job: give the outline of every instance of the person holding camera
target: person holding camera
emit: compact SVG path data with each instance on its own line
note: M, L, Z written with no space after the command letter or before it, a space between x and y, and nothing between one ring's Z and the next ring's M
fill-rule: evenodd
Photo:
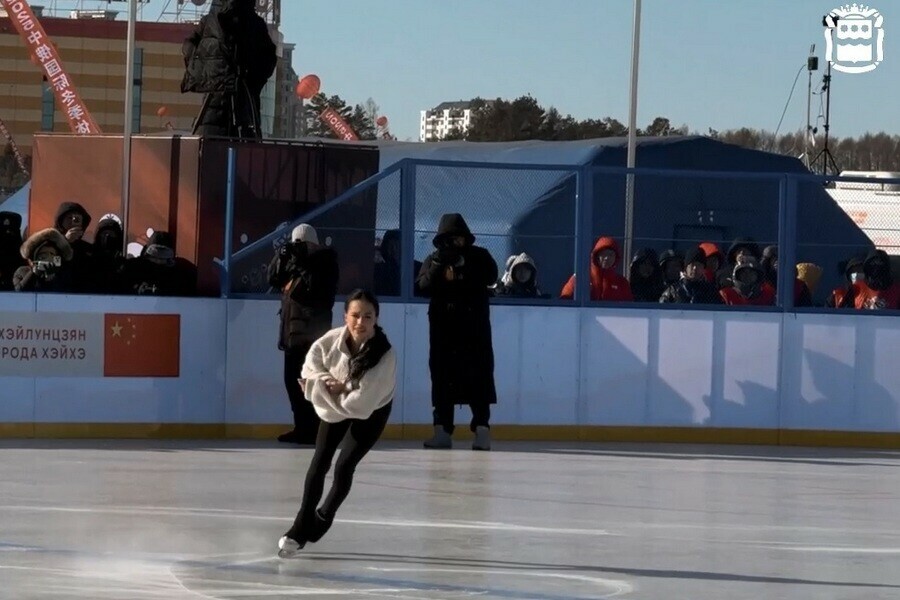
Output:
M497 402L495 384L489 298L498 276L497 264L487 250L473 245L475 239L461 214L443 214L433 244L438 250L426 258L418 278L419 289L430 298L429 309L430 352L429 363L431 374L434 435L424 443L426 448L451 448L454 428L454 408L456 404L468 404L472 410L471 430L475 435L474 450L490 450L490 405Z
M320 421L312 405L308 402L298 381L303 363L313 343L332 328L332 315L339 275L337 255L333 249L319 245L317 232L309 224L300 224L293 230L290 242L282 247L269 265L268 272L270 285L281 291L280 330L278 348L284 352L284 381L293 414L294 428L278 437L279 442L311 445L315 443Z
M20 256L20 251L23 241L21 233L22 216L16 213L0 211L0 291L13 291L13 276L18 269L25 265L25 260Z
M21 246L21 256L27 261L27 265L19 268L15 273L13 278L15 291L40 292L71 292L72 282L71 261L73 257L73 250L64 236L55 229L45 229L29 237Z
M69 244L73 253L69 266L72 272L73 286L72 292L92 293L97 291L97 275L94 254L94 245L84 239L86 231L92 220L90 215L83 206L75 202L63 202L58 209L55 224L56 230L63 235Z

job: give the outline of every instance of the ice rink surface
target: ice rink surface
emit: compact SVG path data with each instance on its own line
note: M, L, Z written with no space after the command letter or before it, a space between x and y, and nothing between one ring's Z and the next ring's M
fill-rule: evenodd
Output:
M382 443L361 463L352 493L328 536L289 562L275 557L277 540L293 519L311 450L260 442L0 441L0 599L182 600L211 599L513 599L554 600L615 598L652 600L825 599L900 599L900 452L719 447L496 443L492 453L474 453L461 441L453 451L425 451L416 444Z

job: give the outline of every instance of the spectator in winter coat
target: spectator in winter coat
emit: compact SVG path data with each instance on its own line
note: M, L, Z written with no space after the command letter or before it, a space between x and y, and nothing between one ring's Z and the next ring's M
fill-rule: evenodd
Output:
M22 218L19 214L10 212L0 212L0 291L10 291L14 290L13 277L18 268L25 265L26 261L22 258L20 251L23 241L21 233Z
M451 448L454 429L454 404L468 404L473 412L469 428L475 433L474 450L490 450L490 406L497 401L494 377L494 363L489 306L490 288L497 281L498 273L497 265L487 250L474 245L475 239L461 214L453 213L442 215L433 244L437 250L426 258L418 278L419 287L430 300L428 313L430 338L429 364L431 376L434 435L423 444L428 448Z
M126 271L126 261L123 255L124 236L121 220L116 214L106 214L99 221L94 243L94 257L98 286L97 293L120 294L127 292Z
M518 255L512 255L507 259L505 272L495 287L495 295L503 297L530 298L537 298L544 297L537 285L537 269L534 261L526 252Z
M319 245L317 232L309 224L300 224L292 231L291 242L282 247L269 265L269 284L282 292L280 316L281 322L278 346L284 353L284 381L294 420L293 429L279 436L277 440L284 443L315 444L320 421L298 381L304 360L313 343L331 329L333 310L339 277L338 257L333 249Z
M168 232L156 231L142 250L140 257L127 261L124 276L128 292L137 295L170 296L192 296L196 294L197 276L196 266L187 261L177 257L172 236Z
M22 257L27 261L27 265L19 268L14 275L14 286L16 291L39 292L70 292L73 286L71 265L73 250L64 236L55 229L45 229L29 237L22 245L20 251Z
M720 290L720 294L726 305L737 306L773 306L775 302L774 290L770 287L764 286L764 273L758 262L752 257L739 258L732 276L732 286Z
M666 288L657 253L652 249L646 248L638 251L632 259L629 271L629 282L634 301L639 302L658 302L661 295Z
M835 288L832 293L826 301L826 307L833 308L841 307L844 297L855 283L865 282L865 275L864 270L865 256L851 257L843 267L842 271L847 281L847 286Z
M375 264L374 279L375 294L379 296L399 296L401 291L401 238L399 229L386 231L382 239L379 250L383 262ZM422 265L421 261L413 261L414 295L420 295L415 282Z
M813 263L805 262L797 264L797 277L806 287L811 297L814 297L819 285L823 272L823 268Z
M685 268L682 278L668 287L659 300L660 303L701 304L722 304L722 299L715 285L706 278L706 256L703 250L698 247L688 251L685 256Z
M725 257L718 245L712 242L702 242L699 247L703 250L706 257L706 275L708 280L713 283L716 283L716 274L726 265Z
M616 272L616 266L619 260L619 249L614 239L610 237L600 237L595 244L591 254L590 281L590 300L595 301L632 301L633 297L628 281ZM576 281L576 275L573 274L563 288L560 297L564 299L573 299Z
M182 50L186 69L181 86L182 93L191 92L207 94L193 131L202 135L209 135L258 139L262 137L260 111L262 90L274 72L277 62L277 49L270 36L265 20L255 12L256 0L222 0L220 8L203 17L194 33L184 42Z
M765 279L764 286L771 288L773 294L777 291L778 269L778 250L777 246L772 245L766 247L763 251L763 255L760 265L763 270ZM810 292L805 283L796 277L794 281L793 297L794 307L808 307L812 306L812 298Z
M63 202L58 209L55 221L55 228L66 237L74 254L70 264L73 286L72 292L91 293L97 289L97 275L94 262L94 250L93 245L83 239L86 231L91 221L91 217L81 204L74 202Z
M894 281L891 272L890 259L884 250L873 250L867 257L863 266L866 281L859 281L851 285L849 289L842 299L840 306L842 308L848 307L863 310L895 310L900 309L900 283Z
M716 281L719 288L724 289L733 285L732 277L735 267L741 262L748 259L753 259L758 265L761 259L761 253L758 244L750 238L739 238L734 240L727 254L727 263L720 269L716 273Z
M659 259L660 272L662 273L663 281L666 288L680 281L685 265L684 261L685 257L681 252L670 249L662 252Z

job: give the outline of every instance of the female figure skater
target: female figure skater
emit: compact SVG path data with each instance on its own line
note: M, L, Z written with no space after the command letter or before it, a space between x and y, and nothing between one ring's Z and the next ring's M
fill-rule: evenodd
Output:
M279 540L279 557L292 558L309 542L314 543L323 537L330 527L338 509L349 493L356 467L381 436L390 414L395 387L395 353L382 329L378 326L379 304L374 295L366 291L356 290L345 301L345 326L331 330L314 342L306 357L301 373L301 385L321 420L317 435L315 452L306 477L301 507L293 525ZM347 439L337 460L332 487L323 504L319 507L324 488L324 481L338 447L346 435Z

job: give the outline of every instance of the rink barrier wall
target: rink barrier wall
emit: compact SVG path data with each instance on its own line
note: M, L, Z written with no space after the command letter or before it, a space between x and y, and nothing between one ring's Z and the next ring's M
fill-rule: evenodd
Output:
M492 319L499 403L493 407L494 438L513 440L767 444L900 448L900 372L893 359L900 351L900 320L893 317L853 313L798 313L666 310L651 308L493 306ZM284 431L292 420L282 384L282 355L276 348L278 300L132 298L89 296L1 294L0 312L180 314L181 320L180 372L178 378L0 377L0 437L270 439ZM420 440L431 432L427 305L383 303L381 321L398 352L398 388L386 439ZM457 436L461 443L468 438L468 409L457 410ZM337 305L334 323L339 324L341 305Z

